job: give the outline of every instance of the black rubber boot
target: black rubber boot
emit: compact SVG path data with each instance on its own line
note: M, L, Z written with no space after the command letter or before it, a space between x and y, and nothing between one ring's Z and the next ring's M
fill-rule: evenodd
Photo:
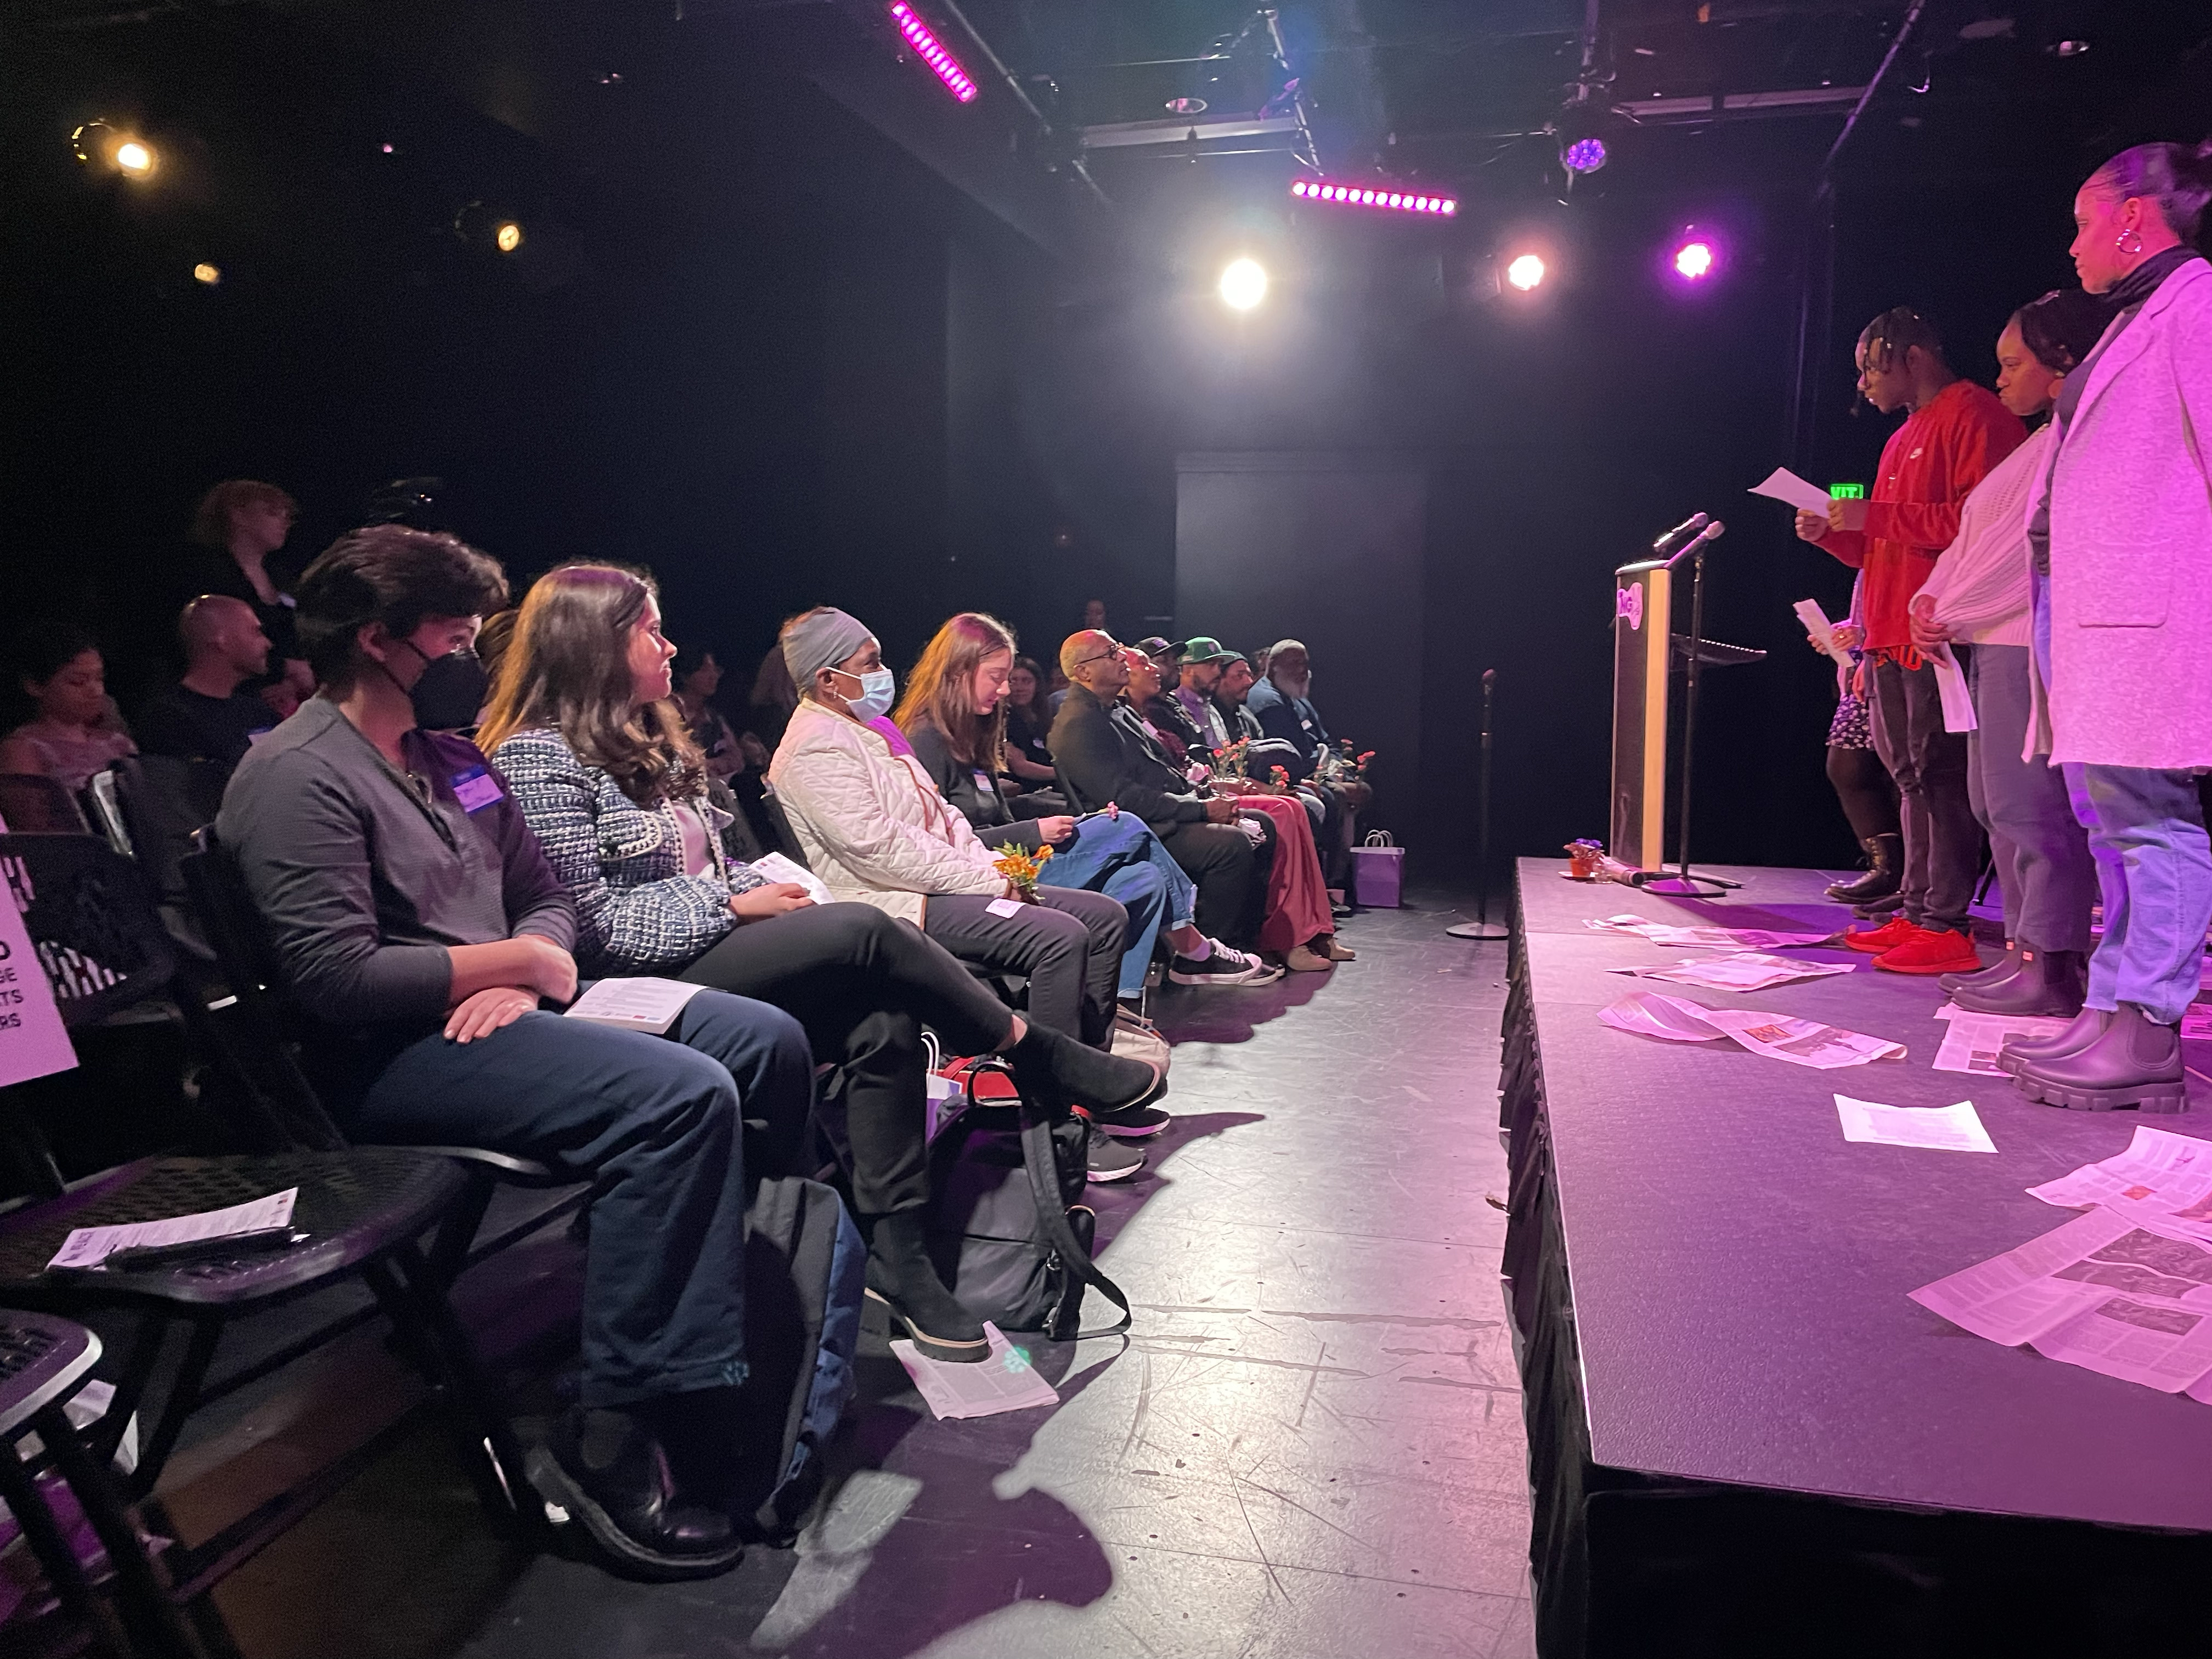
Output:
M932 1358L953 1363L979 1363L988 1358L988 1339L982 1324L944 1285L927 1254L925 1211L915 1209L861 1218L861 1225L869 1243L865 1291L913 1340L918 1352Z
M1110 1111L1152 1103L1167 1091L1165 1069L1157 1064L1095 1048L1062 1033L1031 1022L1022 1042L1009 1054L1019 1086L1041 1102L1057 1107L1073 1103Z
M2002 1072L2016 1076L2025 1066L2033 1061L2051 1060L2084 1048L2101 1036L2112 1017L2109 1012L2084 1007L2065 1030L2048 1038L2020 1039L2006 1044L2000 1052L1996 1063Z
M2011 977L2019 971L2023 948L2017 939L2008 939L2003 958L1989 967L1969 973L1947 974L1938 976L1938 987L1948 995L1967 988L1987 988Z
M667 1458L658 1439L638 1416L627 1411L574 1407L556 1421L544 1444L530 1455L528 1474L545 1501L579 1522L616 1564L638 1576L664 1580L700 1578L726 1571L741 1561L744 1544L734 1536L726 1515L678 1503Z
M2187 1109L2186 1085L2178 1028L2153 1022L2136 1004L2122 1003L2096 1041L2071 1054L2028 1062L2014 1077L2015 1086L2032 1098L2076 1110L2102 1111L2132 1104L2146 1114L2177 1112Z
M1901 886L1902 842L1900 835L1883 834L1867 838L1863 843L1869 858L1869 872L1853 882L1832 884L1826 890L1830 897L1857 908L1877 904L1895 896Z
M1969 1012L2019 1017L2075 1018L2081 1012L2086 994L2087 962L2081 953L2045 951L2024 950L2018 972L1993 984L1962 987L1953 996L1956 1006Z

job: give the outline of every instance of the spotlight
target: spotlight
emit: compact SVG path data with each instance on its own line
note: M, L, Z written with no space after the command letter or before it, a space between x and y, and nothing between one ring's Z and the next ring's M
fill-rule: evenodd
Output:
M1673 258L1674 270L1684 279L1692 281L1702 280L1712 273L1717 264L1717 257L1712 245L1704 239L1688 240L1677 249Z
M159 155L154 147L142 138L125 134L105 121L96 120L82 125L71 133L72 151L82 163L110 167L127 178L142 180L150 178L159 166Z
M1218 281L1218 293L1224 304L1237 311L1249 311L1258 306L1267 295L1268 278L1264 268L1250 258L1240 258L1230 263L1224 270Z
M1300 179L1293 182L1291 192L1298 198L1350 205L1376 207L1398 211L1442 216L1455 216L1459 204L1455 198L1440 194L1342 185L1322 179Z
M961 103L972 102L978 95L976 86L957 61L935 38L906 0L896 0L889 9L900 32L917 54Z
M1605 166L1608 158L1607 148L1601 138L1592 136L1577 139L1564 147L1559 154L1562 165L1572 174L1587 174L1594 173Z
M501 253L513 253L521 246L524 239L522 228L516 222L506 221L497 224L494 233L494 244Z
M192 274L196 281L204 285L213 287L222 281L222 271L218 266L210 262L200 262L193 266Z
M1506 279L1512 287L1524 293L1533 291L1544 281L1547 275L1546 262L1534 253L1524 253L1513 258L1506 266Z

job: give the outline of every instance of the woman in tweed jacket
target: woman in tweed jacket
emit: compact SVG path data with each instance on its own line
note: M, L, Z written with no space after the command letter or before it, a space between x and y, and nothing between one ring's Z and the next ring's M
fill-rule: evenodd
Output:
M586 974L659 974L771 1002L801 1020L817 1060L839 1069L854 1206L870 1243L869 1286L934 1358L980 1362L988 1351L981 1325L942 1285L922 1245L929 1194L924 1141L926 1078L918 1026L926 1021L956 1053L1004 1052L1038 1089L1110 1109L1158 1091L1158 1068L1098 1052L1012 1014L957 963L915 929L865 903L813 904L797 884L772 882L724 854L700 758L670 697L668 646L650 579L612 566L580 563L542 577L525 600L481 738L578 908L578 957Z

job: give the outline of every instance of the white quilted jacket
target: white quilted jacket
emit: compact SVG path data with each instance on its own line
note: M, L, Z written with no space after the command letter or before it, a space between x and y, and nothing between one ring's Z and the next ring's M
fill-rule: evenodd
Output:
M880 733L804 699L792 717L768 772L810 865L838 900L869 902L896 917L921 924L930 893L1004 895L1008 884L962 814L948 804L918 760L896 754Z

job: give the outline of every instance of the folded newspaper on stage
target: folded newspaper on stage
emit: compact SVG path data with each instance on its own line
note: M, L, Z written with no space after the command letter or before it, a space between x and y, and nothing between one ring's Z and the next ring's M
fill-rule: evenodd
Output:
M1938 1010L1936 1017L1948 1022L1948 1029L1933 1065L1934 1069L1990 1076L2008 1076L1996 1063L2000 1052L2008 1042L2052 1036L2064 1030L2069 1022L2061 1018L1984 1014L1964 1010L1951 1003Z
M1609 970L1617 973L1725 990L1753 991L1797 980L1833 975L1855 971L1856 963L1816 963L1754 951L1747 951L1718 957L1686 959L1679 964L1657 967L1630 967Z
M1716 1009L1659 993L1638 991L1599 1011L1600 1022L1620 1030L1682 1042L1729 1039L1755 1054L1817 1069L1832 1069L1905 1055L1905 1045L1808 1020L1744 1009Z
M2212 1370L2212 1249L2114 1208L2099 1207L2017 1249L1910 1292L1911 1299L1969 1332L2007 1346L2028 1345L2045 1357L2169 1394L2188 1390L2191 1398L2212 1404L2204 1380Z
M1632 934L1668 948L1705 947L1759 951L1826 944L1833 933L1712 927L1692 927L1665 924L1629 914L1600 919L1587 920L1585 925L1594 930Z
M2141 1218L2147 1224L2212 1242L2212 1143L2147 1126L2136 1126L2131 1144L2123 1152L2027 1190L2029 1194L2059 1207L2081 1208L2097 1206Z

